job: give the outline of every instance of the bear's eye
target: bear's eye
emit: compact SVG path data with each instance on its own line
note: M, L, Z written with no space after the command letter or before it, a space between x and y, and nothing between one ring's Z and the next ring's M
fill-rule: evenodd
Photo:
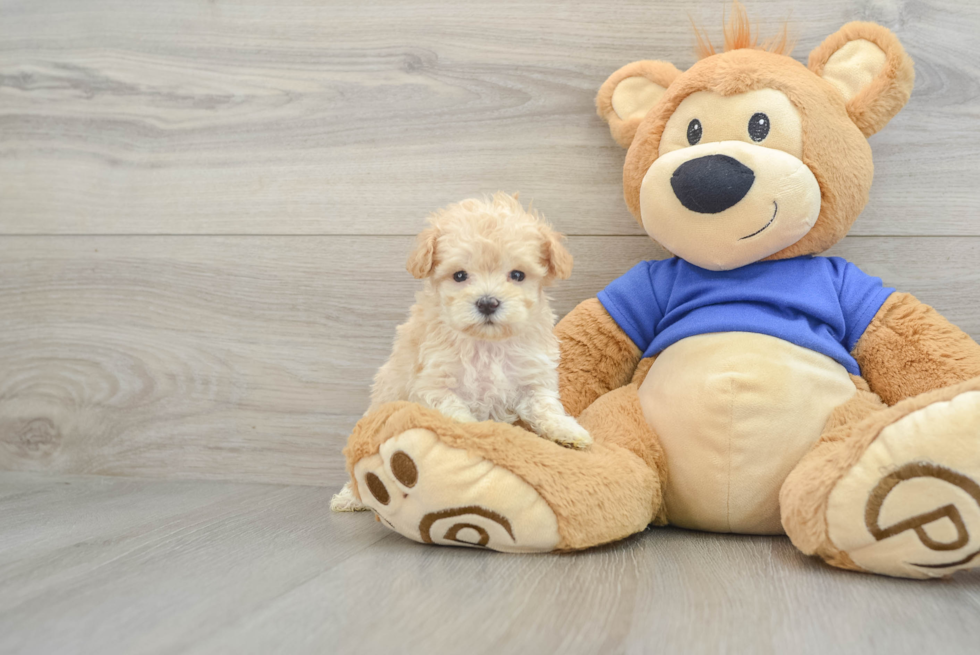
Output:
M525 273L521 271L517 270L510 271L509 278L517 282L523 281L525 278Z
M468 276L466 271L461 270L453 274L454 281L458 282L462 282L466 280Z
M690 145L696 145L700 140L702 136L702 125L698 119L693 119L689 124L687 130L687 140Z
M753 141L760 142L766 138L770 130L770 121L766 114L760 112L754 114L750 119L748 125L748 132Z

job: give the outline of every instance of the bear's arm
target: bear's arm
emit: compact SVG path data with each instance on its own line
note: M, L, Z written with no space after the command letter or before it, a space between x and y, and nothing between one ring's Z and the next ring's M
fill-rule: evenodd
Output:
M562 319L554 330L560 342L559 383L561 400L567 412L576 417L602 395L629 382L641 358L640 350L612 318L597 298L592 298L581 303Z
M980 376L980 346L968 335L947 320L931 307L922 303L909 293L893 293L880 308L853 350L853 355L860 365L863 376L874 392L890 405L912 396Z

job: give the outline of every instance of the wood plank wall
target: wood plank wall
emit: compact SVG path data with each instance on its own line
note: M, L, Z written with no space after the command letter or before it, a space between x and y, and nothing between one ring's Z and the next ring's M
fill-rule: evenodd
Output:
M695 61L688 15L719 37L722 1L534 2L396 2L171 0L0 0L0 469L334 485L343 478L340 448L366 404L370 377L386 357L395 326L410 305L416 284L402 264L427 211L461 198L501 189L520 192L569 236L577 270L553 295L562 314L642 259L661 256L623 207L620 172L624 156L592 109L595 91L610 72L634 59L670 59L683 69ZM877 176L868 207L847 239L832 250L938 308L977 339L980 331L980 4L921 0L750 0L747 7L765 36L789 19L801 59L826 36L850 20L875 20L895 30L917 63L917 84L910 104L873 142Z

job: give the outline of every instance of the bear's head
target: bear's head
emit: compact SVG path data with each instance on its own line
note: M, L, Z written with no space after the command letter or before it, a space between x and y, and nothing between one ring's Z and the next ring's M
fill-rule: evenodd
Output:
M782 259L822 252L842 238L865 206L874 173L868 137L882 128L907 103L914 81L913 63L893 33L874 23L849 23L811 52L807 67L785 54L787 37L757 47L743 9L738 6L725 31L726 51L718 53L698 35L702 58L684 73L663 61L637 61L617 70L602 86L595 102L618 144L629 148L624 168L624 196L630 211L650 236L673 254L697 266L713 270L730 270L762 259Z

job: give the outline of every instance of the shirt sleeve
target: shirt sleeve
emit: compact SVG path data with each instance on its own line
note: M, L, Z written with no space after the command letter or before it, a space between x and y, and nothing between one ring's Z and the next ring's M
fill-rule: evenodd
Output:
M840 258L833 258L836 271L838 275L840 303L846 326L844 345L848 352L852 352L876 314L887 299L896 289L884 286L880 278L867 275L855 265Z
M617 324L643 353L645 352L655 337L656 327L662 318L662 312L656 298L651 267L657 262L646 261L638 264L621 277L615 280L598 294L599 301Z

